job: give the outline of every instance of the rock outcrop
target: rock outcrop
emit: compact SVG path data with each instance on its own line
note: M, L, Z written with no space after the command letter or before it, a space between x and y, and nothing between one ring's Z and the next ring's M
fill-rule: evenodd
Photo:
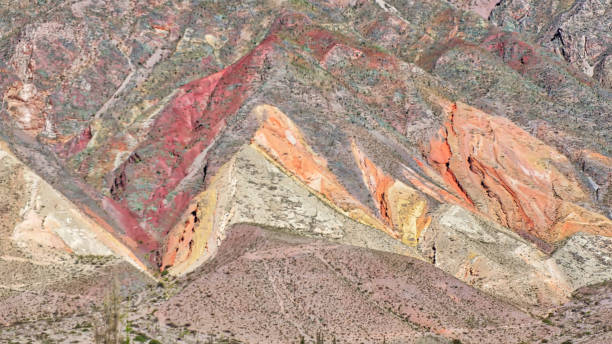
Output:
M531 34L539 43L545 46L582 72L596 79L605 87L609 87L610 70L609 63L609 57L611 53L612 40L609 25L612 15L610 8L612 4L609 0L563 1L550 0L546 1L512 0L501 1L491 15L491 21L502 27Z
M371 193L375 204L378 205L379 214L387 224L393 228L403 243L413 246L417 244L419 238L421 233L429 224L431 219L427 214L427 202L416 190L400 181L395 180L384 172L362 153L353 141L352 149L357 162L363 174L363 180Z
M476 13L485 19L488 19L491 13L495 7L499 5L503 0L449 0L449 2L461 9L472 11Z
M589 197L580 183L569 160L561 154L505 119L492 116L462 103L442 103L449 118L444 128L430 141L428 159L438 170L448 185L460 196L475 205L477 209L505 227L511 228L523 236L536 238L552 244L579 231L589 232L600 235L612 236L612 221L601 215L580 207L579 204L587 202ZM547 245L542 243L541 249L547 250Z
M289 342L307 332L334 328L342 341L379 340L369 334L377 328L395 340L531 341L542 338L560 339L567 333L528 314L542 315L569 300L577 289L610 279L612 147L611 130L609 0L559 1L362 0L350 1L101 1L0 3L0 191L8 196L0 199L0 287L0 323L13 323L44 307L39 297L26 304L29 293L61 299L64 293L44 294L65 277L70 287L93 278L97 264L107 277L116 269L128 275L136 271L121 259L146 273L135 274L139 287L148 273L162 283L157 290L141 291L143 309L163 311L132 319L170 343L190 334L197 343L215 321L255 327L240 334L265 341L260 333L273 330L268 341ZM228 311L216 319L199 305L175 306L177 301L209 303L200 286L217 291L222 280L225 295L248 295L242 308L252 321L257 308L275 323L249 322ZM501 317L513 318L511 327L485 324L498 307L507 310ZM295 277L324 270L302 289L279 271ZM323 306L326 312L309 312L308 299ZM334 307L345 307L343 319L326 313ZM338 299L318 295L317 282ZM43 311L61 309L76 315L73 303ZM187 315L186 324L165 324ZM240 275L219 273L230 266ZM35 275L32 289L22 282ZM246 234L232 234L232 228L243 228ZM285 315L294 322L278 324ZM523 322L534 330L522 333Z
M266 105L254 109L255 115L261 119L263 123L259 130L254 134L253 141L255 147L259 148L289 174L299 180L344 214L373 227L390 232L388 228L380 220L376 218L348 192L328 169L325 159L316 155L306 142L303 136L292 122L281 112L276 108Z
M19 161L8 148L6 144L0 141L0 160L2 164L0 184L5 195L1 207L6 210L2 212L3 234L6 238L2 247L4 257L10 257L12 251L19 256L23 255L41 262L55 262L64 254L107 256L121 257L143 270L147 269L122 241L85 214L69 200ZM14 206L20 207L18 211L7 211ZM9 190L19 188L19 193L14 193Z
M426 230L419 245L421 252L436 266L465 282L498 297L509 301L533 312L545 314L551 309L568 301L574 290L587 285L599 283L609 280L612 276L609 269L611 249L609 245L611 238L581 233L575 234L550 256L544 253L531 243L498 225L478 218L472 213L457 206L445 206L438 213L430 229Z

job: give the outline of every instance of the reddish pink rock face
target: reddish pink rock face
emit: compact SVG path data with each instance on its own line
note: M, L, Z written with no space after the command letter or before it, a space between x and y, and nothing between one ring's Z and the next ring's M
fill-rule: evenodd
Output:
M468 204L473 206L473 203L462 187L458 182L454 172L449 167L450 161L452 154L447 138L448 138L447 129L442 128L435 136L430 139L430 150L428 158L430 162L439 172L444 180L452 189L456 194L465 200Z
M525 235L553 242L582 229L595 233L609 233L609 221L589 211L601 205L593 203L568 161L560 153L536 140L513 124L462 104L444 104L447 120L431 98L461 99L472 104L494 104L499 100L468 96L457 84L443 79L465 74L480 85L479 75L468 74L481 64L490 63L494 73L507 73L496 79L482 71L483 86L500 84L501 91L519 89L545 103L568 90L554 90L546 97L546 82L574 80L565 65L556 74L543 69L550 58L525 37L487 25L484 21L436 1L394 2L394 8L381 2L343 1L316 2L329 13L325 15L297 5L273 1L265 15L244 7L226 15L212 11L195 12L186 4L163 9L164 1L148 2L160 8L151 9L143 2L120 11L133 11L142 26L135 37L105 40L96 55L81 54L81 43L90 39L74 27L57 23L33 31L10 63L19 67L10 78L2 78L7 114L16 127L55 151L62 166L82 174L92 199L118 222L117 233L125 234L130 246L148 252L167 242L168 232L184 220L195 197L209 187L206 173L211 174L249 140L292 176L345 215L397 236L389 195L392 190L401 202L413 187L441 203L459 204ZM598 190L595 199L605 201L609 184L604 175L610 162L578 148L569 155L582 160ZM288 115L273 114L256 123L251 117L237 117L262 104L284 110ZM486 17L496 1L455 1L458 7L471 9ZM353 154L349 148L333 146L355 142L382 156ZM429 213L437 207L422 207L416 232L423 229ZM533 92L522 83L509 85L507 80L521 81L524 77L541 89ZM78 3L74 16L84 19L91 6ZM190 19L207 26L205 32L190 26ZM330 123L339 134L317 131ZM351 12L350 20L342 24L340 12ZM459 61L450 72L442 68L451 61ZM426 153L413 162L418 148ZM390 164L381 164L380 158L392 157ZM407 13L414 14L416 20L406 20ZM186 244L172 243L184 251ZM182 75L159 82L159 78ZM369 136L361 142L355 135ZM99 98L90 96L103 89ZM23 81L33 77L38 83Z
M520 40L517 36L505 33L496 33L486 38L483 42L481 46L500 57L512 68L520 72L524 72L528 68L538 63L538 58L537 54L532 46L525 42Z
M33 137L41 133L44 129L46 116L44 112L47 105L46 102L47 93L38 91L35 85L26 83L16 82L5 92L4 97L8 112L19 128L26 132Z
M190 201L195 195L194 190L184 190L179 187L194 169L202 169L198 164L226 125L226 119L237 111L252 91L254 82L259 80L257 72L262 66L276 39L275 33L271 33L260 45L243 58L219 72L194 81L181 87L150 128L148 136L121 165L111 173L110 197L105 200L105 209L116 215L129 237L148 251L162 241L168 231L184 213Z
M197 213L198 209L197 205L191 205L187 210L187 216L183 223L179 223L179 227L182 229L179 235L172 235L175 233L169 233L168 239L165 244L166 248L165 253L162 258L161 265L161 269L164 269L169 266L174 266L177 261L177 255L181 255L182 261L187 257L191 255L192 248L194 244L194 235L198 220Z
M85 149L92 137L91 127L87 127L82 133L77 136L70 139L66 142L55 147L59 156L65 158L71 156L80 152Z
M481 211L499 223L521 233L551 242L565 238L579 230L612 237L612 223L604 217L574 204L588 200L588 196L578 182L568 159L552 148L547 146L507 120L492 116L462 103L453 104L445 103L445 108L451 119L430 142L429 160L438 170L448 185Z
M325 159L315 154L307 144L299 129L290 121L288 117L276 108L269 106L260 106L255 111L264 122L254 135L253 144L284 168L291 175L295 177L340 210L359 221L365 222L377 228L389 231L379 220L374 218L370 211L352 196L339 181L338 177L329 170Z

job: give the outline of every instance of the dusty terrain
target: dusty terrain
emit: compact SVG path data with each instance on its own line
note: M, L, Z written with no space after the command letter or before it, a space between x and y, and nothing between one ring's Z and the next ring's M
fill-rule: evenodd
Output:
M121 332L134 340L201 343L211 334L217 341L270 342L316 341L318 335L344 342L565 342L606 343L611 338L609 283L612 278L612 94L610 88L612 3L608 0L556 1L328 0L170 1L164 0L0 1L0 338L8 342L88 342L108 289L117 284L122 300Z
M543 317L537 317L475 289L422 261L404 256L331 243L249 225L236 225L230 230L217 255L198 270L178 279L166 276L159 283L134 287L122 305L126 323L125 335L134 338L139 335L166 343L180 342L195 343L213 338L244 342L299 342L301 338L312 341L321 333L328 343L335 337L339 342L406 343L449 343L453 338L469 343L506 343L539 342L543 337L553 344L569 340L583 343L604 343L609 336L610 286L605 284L579 289L571 302ZM91 317L86 313L77 312L68 317L29 319L0 332L0 338L20 343L43 338L56 342L85 342L91 338Z

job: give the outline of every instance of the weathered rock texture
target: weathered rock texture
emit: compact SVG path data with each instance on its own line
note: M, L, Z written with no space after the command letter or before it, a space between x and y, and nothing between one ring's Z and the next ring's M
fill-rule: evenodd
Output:
M574 290L587 285L603 282L612 279L612 275L609 270L611 250L609 244L611 239L584 234L575 235L551 256L544 253L532 244L504 228L493 223L479 219L473 214L457 206L448 206L441 211L429 230L425 232L420 243L420 250L436 266L465 282L500 298L521 306L533 312L546 314L549 310L568 301Z
M438 267L432 278L454 281L472 295L483 295L471 286L537 315L568 301L575 289L610 278L612 146L611 123L609 1L443 1L439 0L273 1L64 1L0 2L0 133L2 168L0 186L9 196L2 200L0 247L11 262L29 269L35 256L52 266L63 258L66 270L83 255L119 256L149 274L187 280L190 272L207 284L211 259L222 259L229 228L245 224L343 245L338 256L358 259L399 254L388 259L419 264L421 274ZM431 320L419 312L404 318L408 303L393 311L387 327L373 317L388 305L364 303L361 297L328 304L371 314L358 332L358 318L322 316L349 340L378 340L369 334L377 327L399 341L404 330L412 341L422 334L479 341L461 334L453 319ZM258 327L251 335L260 342L267 330L277 343L318 328L299 312L304 303L295 302L293 326ZM367 276L358 280L325 272L318 277L328 290L352 292L352 283L376 283ZM268 282L249 276L258 285L267 315L290 308L288 300L273 297ZM394 296L405 282L390 276L405 270L376 276L394 287L370 290L370 297ZM233 254L231 265L248 276L248 267L270 271L267 257L251 267L252 260ZM484 321L489 315L477 315L445 284L438 296L457 301L466 314ZM193 314L195 343L210 329L210 319ZM432 283L417 278L407 293L417 300ZM203 298L196 284L166 298ZM237 295L244 285L227 275L227 295ZM186 314L166 305L159 321ZM291 248L278 253L280 262L291 261ZM2 275L0 283L14 289L18 283ZM481 326L483 343L496 339ZM521 323L535 320L520 312ZM443 318L441 304L432 313ZM15 322L20 317L5 317L4 323Z
M610 24L612 17L612 2L607 0L565 1L552 0L546 1L514 0L505 0L500 2L491 15L491 20L499 26L530 34L540 43L564 59L579 70L597 80L605 87L610 87L611 76L610 57L612 53L612 36Z
M589 197L579 182L572 166L567 158L519 128L506 119L491 116L479 110L462 103L443 103L444 110L450 117L437 136L431 140L428 155L429 160L438 170L448 185L458 194L500 224L516 231L526 237L534 236L547 242L554 242L580 231L612 237L612 222L604 216L587 210L577 205L588 202Z
M504 0L451 0L447 1L461 9L472 11L476 13L487 20L494 8L500 4Z
M58 259L64 253L73 253L77 255L113 256L122 257L144 271L146 268L124 243L117 239L106 229L101 227L62 195L24 165L6 148L6 144L0 140L0 186L4 195L1 206L3 210L2 215L3 236L2 255L5 260L18 259L23 255L39 262L50 264ZM18 256L13 256L13 252Z
M2 327L18 322L30 321L85 312L90 312L91 305L101 303L105 295L107 286L115 279L128 290L134 291L152 280L140 270L145 268L124 244L96 223L62 195L15 158L4 143L0 141L0 203L0 234L3 238L0 243L0 323Z

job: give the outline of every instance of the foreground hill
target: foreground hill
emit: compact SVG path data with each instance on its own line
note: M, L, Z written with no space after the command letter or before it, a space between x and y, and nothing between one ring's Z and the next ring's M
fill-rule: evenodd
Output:
M450 343L452 338L469 343L516 343L538 341L543 338L556 343L579 338L583 343L604 343L609 336L607 319L609 315L610 286L605 284L581 289L574 295L576 299L541 320L509 304L477 290L418 259L293 235L248 225L237 225L230 229L216 256L198 270L179 279L165 277L158 285L132 286L130 299L121 305L126 313L127 331L121 331L131 338L150 338L165 343L183 342L194 343L206 340L216 342L267 342L298 343L303 338L310 343L320 336L326 341L388 343ZM53 342L88 341L92 331L92 317L85 312L59 318L22 322L4 330L0 337L20 342L44 339Z

